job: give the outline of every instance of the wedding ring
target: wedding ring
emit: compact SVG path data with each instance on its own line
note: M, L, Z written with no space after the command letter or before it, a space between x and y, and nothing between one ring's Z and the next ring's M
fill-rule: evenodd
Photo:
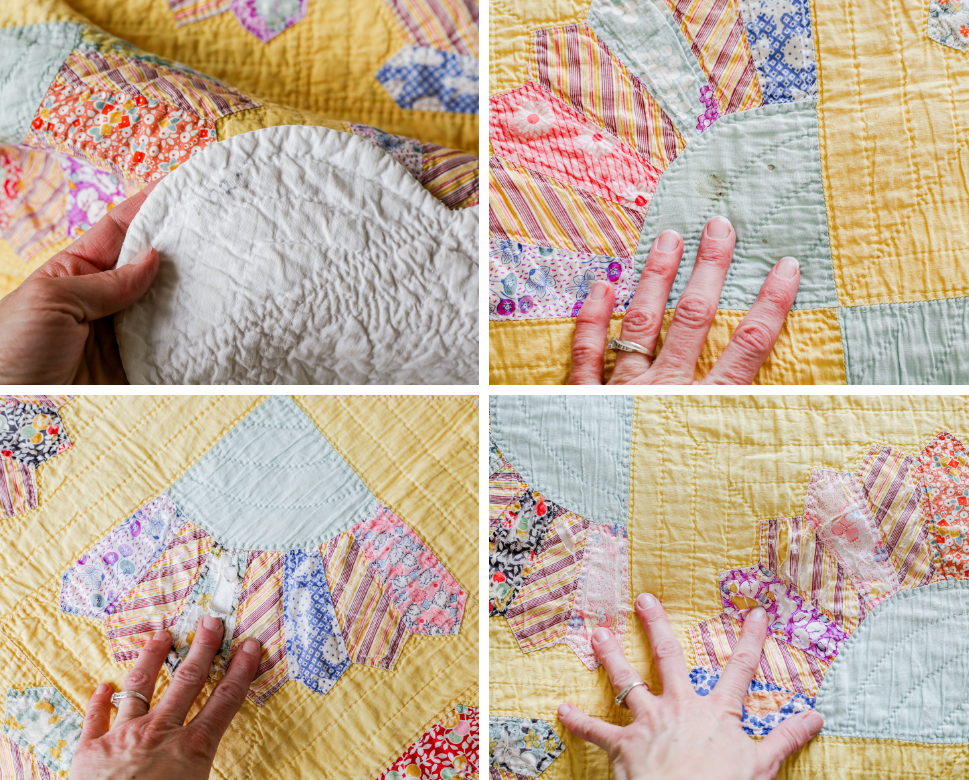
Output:
M628 705L625 704L625 700L630 691L637 686L646 686L648 691L648 686L645 682L637 681L625 687L615 698L616 705L622 708L628 709Z
M122 700L129 697L133 697L142 700L150 709L150 704L148 699L140 693L135 691L123 691L112 694L111 698L111 702L113 706L118 706Z
M651 358L655 356L655 352L631 341L612 338L608 343L608 349L629 352L639 353L647 356Z

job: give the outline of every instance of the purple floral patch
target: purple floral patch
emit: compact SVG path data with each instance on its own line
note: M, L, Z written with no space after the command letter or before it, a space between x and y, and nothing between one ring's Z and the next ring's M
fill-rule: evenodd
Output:
M112 208L127 198L124 187L117 178L110 174L99 170L88 164L72 158L64 157L61 163L68 180L67 213L68 227L68 236L74 240L88 230Z
M298 22L306 16L308 0L232 0L231 8L242 27L263 42L267 42Z

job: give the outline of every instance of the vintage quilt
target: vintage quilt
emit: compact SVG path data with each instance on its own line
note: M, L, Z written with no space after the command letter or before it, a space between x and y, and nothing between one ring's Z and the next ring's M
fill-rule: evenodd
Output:
M969 197L962 139L969 119L969 13L958 0L892 0L873 15L865 3L814 0L493 0L490 15L490 373L494 383L550 383L566 381L576 314L596 280L609 279L618 291L610 335L616 335L655 235L672 227L685 238L684 260L670 296L666 326L692 267L702 225L715 214L727 215L737 230L737 246L699 372L705 374L750 306L770 268L785 254L800 260L801 287L777 346L757 378L759 383L962 384L969 378L968 271L959 260L969 248L966 222L955 218Z
M490 654L489 768L493 780L538 776L542 780L612 776L605 752L566 733L555 714L562 700L613 723L629 722L590 646L591 631L605 625L620 636L628 658L655 690L659 686L643 632L632 608L634 596L646 590L661 599L685 651L693 685L702 696L713 690L749 609L761 604L769 613L769 636L744 704L743 727L753 737L762 736L790 715L815 707L826 720L822 733L783 767L780 778L963 778L969 765L969 598L969 402L957 397L766 397L496 396L491 404L489 582Z
M180 166L212 145L250 131L282 125L309 125L334 130L372 146L399 165L448 210L466 210L478 201L477 120L478 101L477 10L476 0L371 0L365 3L329 3L312 0L195 0L146 0L136 6L111 0L35 0L4 3L0 15L0 291L6 294L45 259L74 240L117 203Z
M87 700L99 680L121 684L140 647L161 627L172 633L173 643L156 697L187 653L200 615L215 614L226 623L225 641L212 667L208 692L247 637L260 638L264 654L249 696L220 746L213 778L478 778L477 405L471 397L141 396L103 397L3 396L0 400L0 702L0 776L17 780L67 778Z

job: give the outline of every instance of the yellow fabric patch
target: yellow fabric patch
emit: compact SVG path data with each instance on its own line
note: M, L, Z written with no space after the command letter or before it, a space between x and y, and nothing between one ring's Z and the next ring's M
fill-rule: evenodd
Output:
M555 319L489 322L490 380L491 384L562 384L567 382L571 366L571 346L575 328L575 319ZM844 384L846 380L839 324L836 309L794 310L789 314L773 352L755 379L755 384ZM697 378L704 376L721 353L746 312L723 310L718 312L697 366ZM622 314L614 314L608 336L620 336ZM615 353L606 351L606 376L611 375ZM666 312L660 346L672 319L672 311ZM811 360L803 359L809 353Z
M346 123L329 119L314 113L271 103L265 103L259 107L230 114L216 121L217 139L222 141L237 135L259 129L284 125L307 125L325 127L347 133L351 132Z
M70 245L72 241L67 239L38 253L29 263L24 263L14 252L6 240L0 237L0 297L4 296L16 288L35 270L53 255Z
M212 776L225 779L255 775L267 778L317 777L337 765L351 778L375 777L457 702L473 703L478 670L477 479L477 411L470 397L296 398L298 402L372 489L422 537L470 593L459 635L447 638L410 636L393 672L352 665L325 697L297 683L289 682L260 709L247 701L222 743ZM11 644L16 653L0 653L0 684L33 685L31 668L48 677L79 710L101 680L120 686L128 667L113 663L103 625L59 610L60 575L70 562L144 501L167 487L261 399L250 397L83 396L60 410L75 447L41 466L38 475L40 507L0 526L0 601L3 605L0 651ZM158 694L166 690L168 678L163 674Z
M863 3L820 0L812 3L818 58L820 140L832 251L839 302L848 306L969 296L969 267L963 262L969 243L969 224L956 215L964 214L968 199L966 173L969 161L962 128L969 126L969 94L962 86L969 82L969 60L964 53L927 38L927 2L902 3L891 0L875 14Z

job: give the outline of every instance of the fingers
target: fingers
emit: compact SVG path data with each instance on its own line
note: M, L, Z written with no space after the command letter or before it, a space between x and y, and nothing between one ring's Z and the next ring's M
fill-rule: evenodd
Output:
M723 217L715 217L707 223L701 236L696 262L686 287L678 302L660 354L653 364L653 372L664 382L692 385L696 364L716 314L723 284L732 258L736 235L728 220Z
M648 256L635 293L626 311L622 324L621 339L628 340L654 351L660 336L666 307L682 256L683 243L679 234L671 229L660 234L654 242ZM616 364L610 381L625 381L640 375L650 367L652 359L643 354L617 351Z
M44 275L55 276L73 276L105 271L114 267L120 253L129 225L146 199L158 182L150 184L138 193L113 208L73 244L65 250L57 254L40 269Z
M636 600L635 607L650 643L654 662L663 688L663 693L671 692L677 694L682 694L693 689L689 679L682 647L674 635L664 610L658 600L651 594L643 593Z
M80 741L82 743L99 738L109 730L110 722L111 704L110 700L113 692L111 685L106 683L100 683L88 703L85 712Z
M578 313L572 351L572 365L570 379L570 384L603 384L605 344L610 320L614 308L615 294L613 286L606 281L598 281L593 287Z
M796 296L800 280L799 266L796 259L786 256L774 266L764 283L753 305L733 334L725 350L702 382L706 384L750 384L772 351Z
M187 656L178 667L167 690L154 711L156 716L177 725L183 724L186 716L205 684L212 664L220 648L224 629L221 621L217 617L205 616L199 622Z
M45 282L52 286L52 294L79 322L96 320L120 311L140 299L148 290L157 273L159 266L159 255L154 249L148 248L138 255L133 262L117 269L78 276L63 277Z
M255 639L250 638L245 641L230 663L226 674L215 689L199 713L191 722L206 733L211 735L217 744L244 702L249 688L257 673L261 658L261 644Z
M772 730L761 742L757 749L760 762L766 776L772 777L776 775L785 759L791 756L808 743L823 727L823 718L817 711L812 710L786 719Z
M608 751L621 736L622 728L605 722L597 718L590 717L573 705L562 703L557 710L560 720L569 732Z
M630 665L614 635L606 629L600 628L593 633L592 644L596 654L606 670L611 683L617 694L631 684L642 681L640 676ZM624 701L635 717L639 717L648 707L652 696L645 686L636 686L627 695Z
M158 675L171 646L171 638L167 631L158 631L139 653L136 663L127 676L122 687L122 691L132 691L142 694L150 703L156 684ZM127 697L119 703L116 724L122 724L146 714L150 706L136 697Z
M710 695L712 699L718 700L739 719L743 711L743 701L759 664L767 632L767 613L760 606L749 611L744 621L739 639L714 690Z

